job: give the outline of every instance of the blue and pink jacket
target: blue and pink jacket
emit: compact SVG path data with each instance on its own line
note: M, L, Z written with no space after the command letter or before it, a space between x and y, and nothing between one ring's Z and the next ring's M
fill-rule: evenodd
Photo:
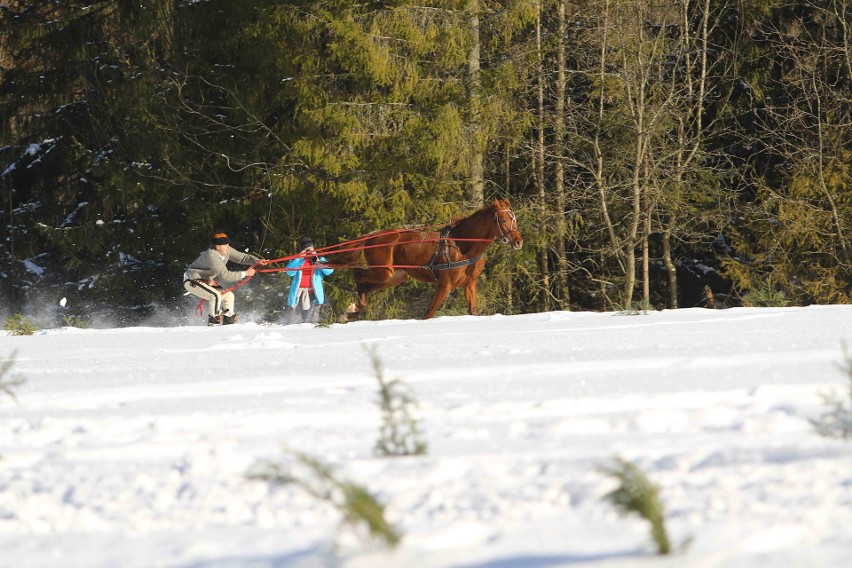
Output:
M301 267L305 262L305 258L301 257L292 259L286 264L285 268L294 270L285 270L286 274L291 277L291 284L288 296L287 306L296 307L302 271L297 269ZM323 282L324 277L333 273L333 268L313 266L313 273L311 281L314 292L314 302L319 305L323 304L325 299L324 295ZM323 257L318 257L318 264L324 264L328 261Z

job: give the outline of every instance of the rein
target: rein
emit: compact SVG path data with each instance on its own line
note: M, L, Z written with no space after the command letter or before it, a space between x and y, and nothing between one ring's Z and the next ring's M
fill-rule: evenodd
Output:
M311 256L330 256L337 254L387 247L388 243L352 246L373 238L396 234L427 231L442 226L438 239L420 239L406 244L435 242L438 246L431 260L426 265L409 265L395 264L373 265L323 263L323 267L344 269L359 268L395 268L406 269L423 268L431 271L452 269L473 264L484 255L480 254L472 258L451 262L446 244L450 232L456 225L449 225L429 225L407 228L391 229L370 234L324 247L317 248ZM495 224L500 234L499 241L504 245L510 241L500 222L500 213L507 213L512 221L508 231L517 230L517 221L514 211L510 209L495 209L494 218ZM301 271L303 267L287 268L283 267L273 268L255 268L257 273L273 273L288 270ZM451 237L454 242L493 242L499 238L477 238ZM307 256L300 253L271 260L267 262L275 264ZM436 263L443 252L446 262ZM247 279L226 291L232 290L245 283Z

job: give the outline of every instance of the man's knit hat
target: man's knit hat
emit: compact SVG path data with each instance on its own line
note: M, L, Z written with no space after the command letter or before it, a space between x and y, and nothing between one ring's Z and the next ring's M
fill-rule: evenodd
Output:
M211 242L212 245L223 245L231 243L227 234L223 232L217 232L213 234Z

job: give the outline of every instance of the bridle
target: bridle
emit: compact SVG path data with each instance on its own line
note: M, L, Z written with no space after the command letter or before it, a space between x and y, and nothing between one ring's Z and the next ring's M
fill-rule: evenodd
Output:
M509 240L507 233L503 231L501 224L500 213L507 213L511 221L511 223L508 232L510 233L513 231L517 232L518 230L517 222L515 214L511 208L506 209L495 209L495 222L500 233L500 242L504 244L508 244Z

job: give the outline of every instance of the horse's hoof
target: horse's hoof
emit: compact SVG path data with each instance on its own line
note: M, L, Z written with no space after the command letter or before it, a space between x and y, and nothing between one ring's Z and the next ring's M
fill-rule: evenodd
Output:
M342 321L345 317L345 321L354 321L360 318L360 312L354 303L350 303L347 307L345 313L340 316Z

